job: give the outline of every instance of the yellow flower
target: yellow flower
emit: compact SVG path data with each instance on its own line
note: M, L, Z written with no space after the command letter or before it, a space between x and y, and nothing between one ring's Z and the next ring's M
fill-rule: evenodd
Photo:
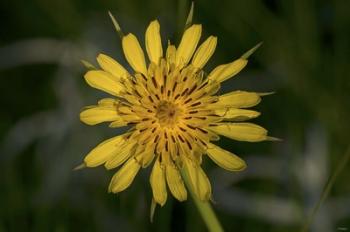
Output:
M255 124L242 121L258 117L260 113L246 108L253 107L260 102L262 94L243 91L235 91L218 96L217 93L222 82L236 75L246 66L248 56L258 47L254 48L237 60L219 66L206 75L202 69L213 54L217 44L217 38L211 35L199 44L203 27L199 24L190 25L184 32L180 44L176 47L169 42L165 52L163 50L159 23L156 19L150 23L145 34L145 45L149 62L147 63L143 49L134 34L123 35L118 25L114 22L122 37L122 47L126 59L134 71L130 74L125 68L112 58L103 54L98 55L97 61L101 68L88 71L85 75L86 82L92 87L108 93L114 97L100 100L97 105L87 107L80 115L80 120L89 125L93 125L104 122L110 122L109 126L113 128L128 126L129 131L105 141L92 150L83 160L86 167L95 167L103 164L107 170L122 166L114 175L109 186L109 192L118 193L129 187L139 170L153 163L150 181L154 201L163 206L167 199L167 187L177 200L182 201L187 200L187 191L181 173L185 172L192 190L200 200L207 201L212 193L210 181L201 167L202 158L207 156L222 168L231 171L240 171L246 168L245 162L236 155L217 146L212 141L219 141L219 135L241 141L256 142L270 139L265 129Z

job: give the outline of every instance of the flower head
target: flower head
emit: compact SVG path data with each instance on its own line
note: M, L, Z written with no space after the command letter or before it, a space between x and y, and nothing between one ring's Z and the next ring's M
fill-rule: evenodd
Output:
M110 127L114 128L128 126L129 130L125 133L107 140L97 146L85 157L84 162L87 167L93 167L104 164L105 168L110 169L121 167L114 175L109 186L109 192L118 193L129 187L139 170L153 163L150 179L154 201L161 205L165 204L167 197L167 186L174 197L180 201L187 200L187 191L180 172L184 171L188 177L191 188L198 198L204 201L211 198L211 185L201 166L203 156L207 156L224 169L231 171L240 171L246 167L245 162L234 154L219 147L212 142L219 140L219 135L241 141L257 142L269 139L266 129L254 124L241 122L259 116L259 112L245 109L257 105L261 99L261 94L253 92L235 91L220 96L216 95L222 82L234 76L246 66L248 57L256 48L250 51L240 58L232 62L218 66L206 76L203 68L213 54L217 43L216 36L210 36L199 44L202 28L199 24L190 25L184 32L180 44L176 47L169 42L165 51L163 49L159 24L157 20L150 22L145 34L145 46L149 61L147 65L144 52L137 38L132 34L122 35L122 46L125 57L133 70L130 74L123 66L109 56L101 54L96 59L101 68L88 71L84 77L90 86L108 93L114 97L100 100L97 105L91 106L81 112L80 119L89 126L104 122L110 122ZM121 32L119 25L114 21L119 32Z

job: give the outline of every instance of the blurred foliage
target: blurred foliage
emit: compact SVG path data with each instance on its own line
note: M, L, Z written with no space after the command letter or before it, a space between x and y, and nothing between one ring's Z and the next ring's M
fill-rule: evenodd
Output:
M0 5L0 17L2 25L0 32L1 117L0 122L0 231L207 231L191 200L181 204L172 199L162 208L157 208L154 223L148 222L151 193L148 178L149 170L142 170L131 187L119 195L107 194L107 187L112 173L99 168L72 172L72 168L80 163L86 153L102 140L119 133L103 126L88 127L80 123L78 117L81 107L95 102L102 94L87 87L82 78L84 71L79 59L93 61L99 52L105 52L125 63L122 57L120 42L107 15L109 9L118 19L124 31L134 32L141 39L148 23L156 17L160 20L163 35L176 42L182 32L189 4L186 0L172 1L153 0L149 1L119 0L108 1L56 0L51 1L41 0L1 0ZM205 37L214 33L219 39L217 50L206 70L210 71L216 65L232 61L262 40L264 45L250 58L250 63L243 72L223 85L223 92L237 89L266 92L276 90L276 94L264 98L257 109L264 114L255 121L269 129L271 135L282 138L282 142L265 142L256 144L232 142L222 137L219 144L248 160L248 170L241 173L228 173L217 168L204 158L204 165L214 186L214 207L226 231L298 231L310 209L315 205L328 178L345 152L350 140L350 81L349 60L350 50L350 0L287 0L211 1L195 1L195 22L202 23ZM346 168L337 180L328 200L320 211L312 231L336 231L340 228L350 229L350 184L350 169Z

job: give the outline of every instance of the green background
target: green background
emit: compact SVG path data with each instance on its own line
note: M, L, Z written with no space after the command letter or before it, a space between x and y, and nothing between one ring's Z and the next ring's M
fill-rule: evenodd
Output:
M181 204L170 197L164 208L157 208L153 224L149 220L151 192L148 180L150 169L141 171L130 188L117 195L107 193L107 187L113 172L100 168L72 171L90 150L100 142L120 132L103 125L89 127L79 122L79 112L83 106L93 104L105 94L88 87L83 78L85 70L80 62L81 58L96 64L95 57L101 52L108 54L125 64L120 45L120 41L107 14L108 9L115 15L124 31L136 33L143 45L144 32L149 22L156 18L160 21L162 36L177 44L185 22L190 3L186 1L135 1L31 0L1 0L0 5L0 95L0 231L207 231L191 199ZM236 90L244 90L265 92L276 91L274 95L266 96L256 109L262 112L262 116L253 121L267 128L272 136L282 138L283 142L241 143L222 138L218 144L247 160L248 169L240 173L230 173L217 167L205 157L203 165L213 185L214 208L226 231L298 231L316 203L328 179L346 152L350 139L350 71L350 0L298 0L226 1L195 1L194 23L202 23L204 38L212 34L218 36L218 46L215 54L204 70L209 71L217 65L230 62L261 41L263 45L250 59L248 66L237 76L225 82L220 93ZM311 231L329 232L350 230L350 169L348 164L336 180L329 197L318 212Z

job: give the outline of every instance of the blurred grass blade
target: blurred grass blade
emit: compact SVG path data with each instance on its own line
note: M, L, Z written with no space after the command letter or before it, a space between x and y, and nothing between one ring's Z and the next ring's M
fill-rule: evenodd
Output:
M343 170L348 162L350 158L350 147L349 145L346 151L341 160L339 161L333 174L330 178L320 198L309 217L307 219L304 225L301 230L301 232L305 232L309 231L309 229L316 215L320 208L327 198L335 182L339 175Z

